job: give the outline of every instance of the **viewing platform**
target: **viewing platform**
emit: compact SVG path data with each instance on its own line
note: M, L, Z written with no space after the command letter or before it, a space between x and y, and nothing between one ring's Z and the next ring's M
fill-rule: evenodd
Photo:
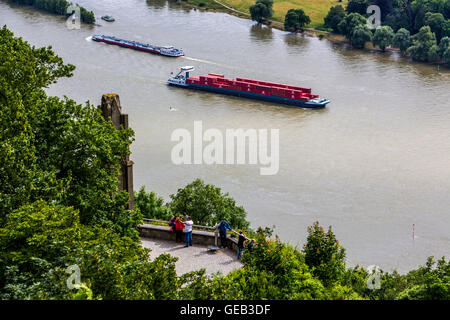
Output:
M151 249L150 256L153 259L162 254L166 253L178 258L176 265L177 274L181 275L187 272L199 270L205 268L206 274L210 275L219 271L224 275L243 266L243 263L237 259L237 239L227 235L227 248L221 248L218 230L214 227L193 225L192 238L193 246L187 247L181 244L175 242L175 232L171 231L167 221L151 219L144 219L144 225L140 225L140 234L143 247ZM216 251L209 249L212 245L220 248Z

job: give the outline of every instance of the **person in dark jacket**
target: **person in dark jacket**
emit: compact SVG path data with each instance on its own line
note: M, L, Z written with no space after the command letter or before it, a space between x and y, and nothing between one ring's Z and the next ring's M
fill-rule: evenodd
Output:
M219 225L219 227L218 225L221 242L221 246L225 248L226 246L227 248L227 242L226 233L227 229L231 231L232 229L229 224L225 219L226 218L222 218L222 220Z
M246 239L246 237L244 235L242 230L240 230L239 235L238 241L237 258L240 259L241 259L241 256L244 249L244 243Z
M175 224L176 216L173 216L170 220L168 224L170 226L170 230L173 231L175 231Z

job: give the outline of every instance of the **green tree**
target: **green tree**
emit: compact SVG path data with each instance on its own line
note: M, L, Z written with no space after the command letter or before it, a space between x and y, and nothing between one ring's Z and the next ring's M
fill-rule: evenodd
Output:
M450 66L450 48L447 48L442 56L443 59L446 64Z
M410 33L409 31L403 28L402 28L398 30L393 39L393 45L398 48L399 48L402 53L405 53L407 49L408 49L412 42L411 38Z
M334 32L338 32L338 25L346 15L345 9L340 5L336 5L336 6L331 7L327 15L324 19L324 25L329 28L332 28Z
M346 11L349 13L357 13L363 15L367 14L366 13L367 8L369 5L369 1L367 0L349 0L348 5L347 3Z
M338 29L340 33L347 37L347 39L351 39L353 32L354 28L359 25L362 26L366 25L367 19L363 16L358 13L350 13L349 15L345 16L342 20L338 25Z
M371 5L369 4L377 5L380 9L381 16L381 20L384 21L387 15L391 13L393 10L392 1L390 0L371 0L368 4L367 6Z
M73 14L67 12L67 8L72 4L65 0L16 0L14 1L20 4L33 5L35 8L60 15L64 15ZM91 24L95 23L95 17L93 12L89 11L82 7L77 4L76 5L80 7L80 16L82 22L86 23Z
M171 201L169 205L172 211L176 214L186 214L191 217L195 224L214 226L223 218L227 219L233 229L248 229L249 223L245 220L246 213L242 206L237 206L234 199L231 198L228 193L222 193L221 189L209 184L205 184L202 180L198 179L183 188L178 190L176 194L170 195Z
M440 58L439 53L439 47L436 45L432 45L434 46L431 46L428 52L428 62L437 62L439 59Z
M250 6L249 10L250 10L251 19L258 22L259 23L261 23L271 18L273 14L273 0L256 0L256 1L255 5Z
M289 9L285 16L284 27L284 29L288 31L295 32L302 30L307 25L311 22L310 18L305 13L302 9Z
M353 30L351 38L351 43L352 47L357 48L364 48L366 42L367 42L372 40L372 32L364 25L357 25Z
M308 232L307 243L303 246L303 251L305 255L305 262L312 270L313 275L317 277L327 286L329 286L343 277L345 270L345 249L340 245L330 227L326 233L317 221L312 226L308 227Z
M392 45L394 36L394 33L391 27L387 26L381 26L376 29L372 41L374 45L378 45L383 52L384 52L386 47Z
M444 28L446 25L446 21L444 17L441 13L437 13L427 12L425 15L424 20L424 24L431 27L430 28L431 30L436 36L437 41L439 42L443 35Z
M450 37L445 37L443 38L442 38L439 44L439 50L438 52L440 57L442 57L444 56L444 52L450 47Z
M450 37L450 19L447 19L442 31L442 36L445 37Z
M134 202L135 206L139 209L143 217L147 218L156 219L169 220L172 216L171 210L165 205L162 197L158 197L155 192L151 192L147 193L143 185L138 192L134 192Z
M409 284L408 288L403 291L398 295L397 299L404 300L450 300L450 261L446 262L444 257L437 261L434 261L433 257L429 257L425 265L420 267L416 270L410 271L405 277Z
M89 11L82 7L80 7L81 21L85 22L83 23L91 24L95 23L95 16L93 12L91 11Z
M415 34L412 38L413 42L413 46L409 47L407 51L411 56L413 60L425 62L428 61L428 54L432 46L436 44L436 39L434 33L432 33L429 26L425 26L420 29L419 33Z
M4 227L0 228L0 299L172 299L177 298L180 287L188 285L175 274L175 259L167 255L162 255L151 262L148 257L148 250L141 247L140 241L121 236L117 232L96 226L86 226L81 223L77 211L71 208L53 204L47 204L43 201L38 201L13 211L8 217ZM80 268L81 286L76 290L71 290L67 285L68 275L66 271L67 266L76 266Z
M47 96L44 89L61 77L70 77L74 69L73 65L65 65L62 60L54 54L50 47L36 49L20 38L15 38L6 26L1 29L0 45L2 71L0 75L2 113L6 116L0 121L2 136L7 143L1 145L4 152L0 172L2 180L6 181L0 188L1 208L0 219L20 205L40 199L49 200L57 199L60 204L74 207L79 210L82 223L108 226L124 234L137 237L136 225L140 223L141 216L137 212L125 210L125 206L128 201L128 194L124 191L118 192L118 179L121 158L129 153L129 146L133 139L133 131L129 129L116 130L112 123L104 119L99 109L90 105L82 106L67 98L63 100ZM23 152L19 153L14 152L14 148Z
M39 96L43 94L43 89L56 82L57 78L71 76L74 66L67 65L48 48L34 49L20 38L15 38L12 32L4 26L0 31L0 139L0 178L2 182L0 186L0 226L10 212L28 202L43 198L52 198L58 196L62 190L62 183L56 181L55 172L49 172L39 164L38 147L35 142L36 129L30 116L30 109L37 111L35 103ZM40 111L34 115L40 115Z

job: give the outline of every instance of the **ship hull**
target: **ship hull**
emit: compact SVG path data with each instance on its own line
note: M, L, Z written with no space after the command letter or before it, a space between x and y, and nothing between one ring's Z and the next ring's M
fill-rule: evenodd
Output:
M228 95L246 98L256 100L260 100L279 104L295 106L296 107L312 109L321 109L325 107L328 102L320 104L312 103L308 101L304 101L298 100L275 96L267 95L244 91L222 88L198 84L187 83L182 85L168 82L169 85L176 86L188 89L192 89L223 94Z
M157 54L169 57L177 57L182 56L185 54L177 55L173 55L162 53L156 50L153 50L149 48L141 48L143 47L129 45L124 43L116 42L104 39L93 39L94 41L107 43L108 44L115 45L140 51L148 52L150 53Z

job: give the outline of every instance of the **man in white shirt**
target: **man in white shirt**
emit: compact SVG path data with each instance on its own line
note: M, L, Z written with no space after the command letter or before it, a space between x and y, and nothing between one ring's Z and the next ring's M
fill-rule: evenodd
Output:
M186 216L185 228L184 232L185 230L186 239L186 243L185 247L193 246L192 245L192 230L193 222L189 216Z

